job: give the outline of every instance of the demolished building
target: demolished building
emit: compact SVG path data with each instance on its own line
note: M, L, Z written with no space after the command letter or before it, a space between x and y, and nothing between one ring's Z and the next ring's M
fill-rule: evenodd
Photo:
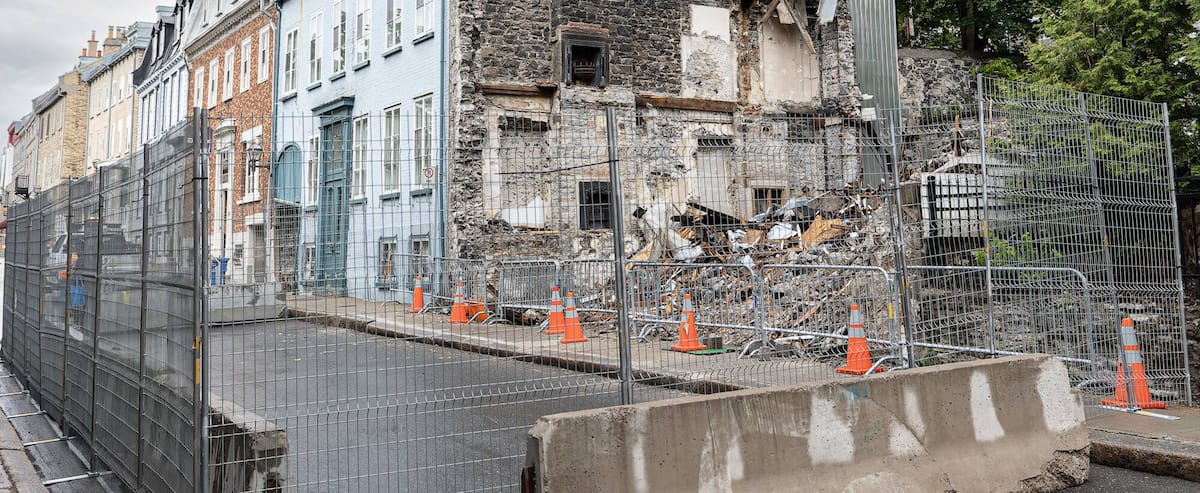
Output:
M447 257L482 258L500 255L551 258L612 258L610 206L613 202L608 163L612 151L620 162L622 211L626 228L626 252L641 260L690 259L703 254L700 235L721 234L723 245L800 237L818 216L807 204L829 192L876 186L884 181L887 126L876 106L895 108L896 88L877 91L879 76L859 82L856 59L888 60L895 74L895 42L855 46L859 31L875 36L895 29L885 20L853 22L851 12L868 4L854 1L690 2L525 2L461 0L451 3L450 92L447 173ZM616 110L614 145L609 147L605 110ZM786 214L790 221L781 229L772 222ZM843 231L838 225L827 223L824 230Z

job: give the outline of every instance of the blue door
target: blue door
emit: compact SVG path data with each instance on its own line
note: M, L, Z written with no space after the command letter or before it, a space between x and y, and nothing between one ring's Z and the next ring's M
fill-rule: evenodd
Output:
M347 167L350 161L351 137L350 121L348 117L330 119L322 128L321 149L321 189L318 210L318 247L316 267L317 285L324 294L346 295L346 241L349 223L348 206Z

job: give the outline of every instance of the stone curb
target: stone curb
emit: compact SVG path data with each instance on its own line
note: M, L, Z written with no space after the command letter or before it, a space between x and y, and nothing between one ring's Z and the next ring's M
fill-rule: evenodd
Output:
M1092 463L1174 477L1200 483L1200 444L1163 439L1148 438L1136 435L1098 430L1092 430L1089 435L1092 443L1090 456Z
M287 308L286 318L297 318L320 324L344 328L378 336L401 338L414 342L492 356L508 358L515 360L580 372L616 378L620 371L619 362L586 353L579 353L569 356L539 354L525 351L514 345L489 345L472 338L453 333L433 334L431 330L423 334L403 324L388 320L367 320L293 308ZM708 379L697 379L685 374L674 374L662 371L633 368L634 379L640 384L657 385L670 385L676 389L696 394L708 394L745 389L746 387L731 383Z

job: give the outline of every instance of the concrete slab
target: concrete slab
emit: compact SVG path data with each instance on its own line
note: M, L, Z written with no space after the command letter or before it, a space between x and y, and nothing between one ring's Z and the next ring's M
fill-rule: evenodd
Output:
M525 491L553 492L704 491L976 491L984 484L987 491L1056 491L1086 480L1088 440L1082 402L1077 392L1071 390L1065 366L1050 356L1022 356L937 366L870 376L850 382L833 382L749 390L545 416L530 431Z

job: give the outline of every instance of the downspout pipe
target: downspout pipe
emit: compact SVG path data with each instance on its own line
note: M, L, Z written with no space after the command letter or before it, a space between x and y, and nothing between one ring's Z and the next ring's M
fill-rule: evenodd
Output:
M448 88L448 52L449 48L448 39L449 33L448 10L447 6L450 0L439 1L441 11L440 28L440 81L439 94L440 106L439 139L441 143L439 147L440 161L436 197L436 226L437 232L434 249L438 257L446 258L446 234L449 215L446 209L448 181L450 175L448 169L448 151L450 122L449 117L447 92Z

